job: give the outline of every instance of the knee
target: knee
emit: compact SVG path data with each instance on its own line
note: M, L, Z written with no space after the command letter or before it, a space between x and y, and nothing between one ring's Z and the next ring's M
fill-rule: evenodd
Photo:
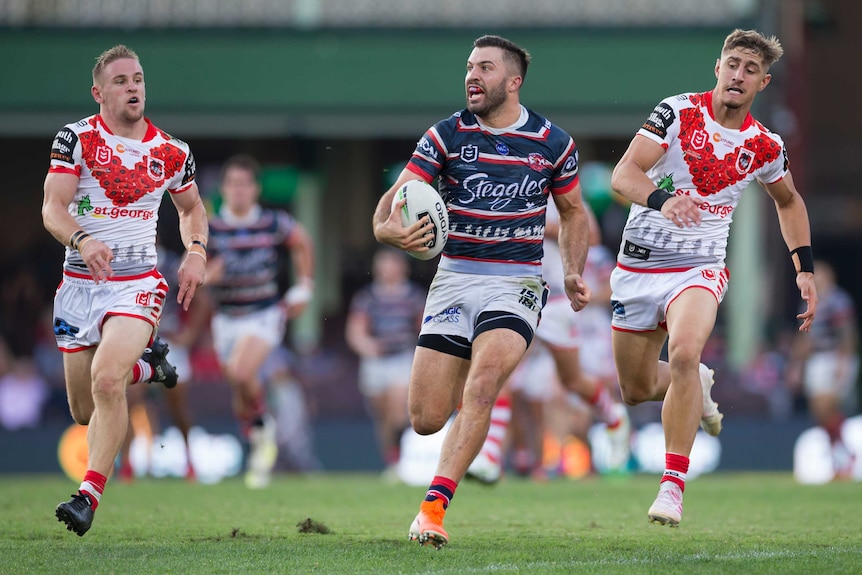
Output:
M125 378L114 377L108 374L98 374L94 376L92 383L92 394L94 403L113 403L125 400L126 390L126 383Z
M641 386L628 384L621 380L620 385L621 397L625 404L629 406L635 406L651 400L652 395L648 390Z
M435 413L429 413L426 411L411 411L410 416L410 422L413 429L418 435L431 435L441 430L445 425L451 414Z
M225 368L225 378L234 386L242 386L252 379L253 379L254 373L249 369L241 365L228 364Z

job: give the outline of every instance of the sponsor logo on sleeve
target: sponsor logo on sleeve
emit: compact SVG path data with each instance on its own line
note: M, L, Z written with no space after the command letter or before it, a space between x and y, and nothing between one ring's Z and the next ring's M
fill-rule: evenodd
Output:
M191 151L189 151L186 160L184 168L184 173L181 185L185 185L194 180L196 172L196 165L194 157Z
M652 112L641 128L658 136L663 139L667 137L667 131L676 119L676 115L671 106L666 103L660 103Z
M77 135L70 129L64 127L56 136L53 142L50 157L50 159L66 163L73 164L73 151L78 141Z

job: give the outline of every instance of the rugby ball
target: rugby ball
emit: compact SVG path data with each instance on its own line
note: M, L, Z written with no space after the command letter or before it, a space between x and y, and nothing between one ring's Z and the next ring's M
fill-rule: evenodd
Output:
M436 189L423 181L417 180L412 180L407 182L398 189L393 198L392 209L394 209L396 203L406 198L406 202L401 211L402 224L406 227L414 224L425 216L429 216L432 226L432 235L426 243L427 251L406 251L409 255L420 260L429 260L437 256L443 249L448 238L449 226L448 211L442 198Z

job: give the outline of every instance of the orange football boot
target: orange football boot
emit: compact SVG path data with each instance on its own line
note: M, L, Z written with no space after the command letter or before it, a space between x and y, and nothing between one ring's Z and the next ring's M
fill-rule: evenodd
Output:
M445 514L444 503L440 498L433 501L423 501L420 506L420 511L414 520L410 528L408 536L411 541L417 541L424 546L432 545L438 549L449 543L449 537L443 526L443 522Z

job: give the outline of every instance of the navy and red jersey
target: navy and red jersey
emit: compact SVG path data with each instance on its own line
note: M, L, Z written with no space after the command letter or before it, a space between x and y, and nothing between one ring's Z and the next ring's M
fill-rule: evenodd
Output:
M427 291L416 283L407 281L393 289L373 283L363 287L353 297L350 307L350 312L367 316L371 336L375 338L381 346L383 356L395 355L414 348L416 344L416 331L421 322Z
M469 273L515 276L541 274L546 207L550 193L565 194L578 185L578 151L570 135L541 116L522 106L520 119L510 127L497 129L482 125L474 114L465 109L433 125L419 141L406 168L430 183L439 176L438 188L448 208L450 228L448 240L439 265L440 269Z
M241 315L277 304L280 298L278 283L279 255L287 245L296 223L292 216L282 210L264 209L257 207L248 221L236 222L225 209L210 218L208 249L210 257L221 257L224 262L224 278L218 283L210 284L219 312L235 315Z

